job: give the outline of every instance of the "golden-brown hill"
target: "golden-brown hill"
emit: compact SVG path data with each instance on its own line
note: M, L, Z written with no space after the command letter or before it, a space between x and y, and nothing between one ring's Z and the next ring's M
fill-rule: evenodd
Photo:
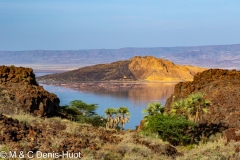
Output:
M173 62L164 59L156 58L151 56L139 57L141 56L136 56L128 60L123 61L119 61L108 64L100 64L81 68L67 72L62 73L43 76L38 78L38 80L50 80L66 82L77 81L112 81L110 80L119 81L134 81L138 80L143 81L154 81L171 82L188 81L192 80L194 75L199 72L206 70L206 68L202 68L194 66L181 66L173 63Z

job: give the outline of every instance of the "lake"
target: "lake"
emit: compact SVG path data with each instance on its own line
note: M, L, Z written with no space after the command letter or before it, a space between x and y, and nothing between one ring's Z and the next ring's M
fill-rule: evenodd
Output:
M125 129L135 129L135 126L139 125L143 117L142 111L146 108L149 103L154 102L160 102L164 105L167 99L173 92L175 83L139 83L133 82L129 83L117 82L93 82L89 83L84 83L64 84L60 86L41 84L44 88L50 92L55 93L60 99L60 105L64 105L68 104L73 100L81 100L87 103L92 104L98 104L97 114L104 116L104 109L111 107L117 108L121 106L125 106L129 108L130 114L131 114L129 123L125 124ZM38 76L43 75L50 73L42 73L38 73L34 73Z

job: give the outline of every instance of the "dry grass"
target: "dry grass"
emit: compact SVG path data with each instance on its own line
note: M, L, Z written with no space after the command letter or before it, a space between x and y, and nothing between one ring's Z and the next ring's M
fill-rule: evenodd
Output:
M81 158L81 160L96 160L92 154L91 156L89 156Z
M112 144L106 144L100 149L102 150L97 151L96 158L99 159L107 159L110 157L114 159L118 159L119 158L122 160L160 160L158 159L169 160L173 158L167 156L156 154L158 153L153 153L149 148L145 146L140 144L136 144L134 141L133 136L137 134L138 133L132 132L127 132L119 136L124 139L118 145ZM146 137L142 136L142 140L143 139L151 144L166 144L166 143L161 141L158 139L150 137Z
M119 137L123 139L119 144L102 143L102 140L97 137L98 133L96 132L89 132L91 125L87 124L82 124L57 117L42 119L44 118L37 117L21 112L17 114L11 115L11 117L29 125L49 124L64 125L67 127L62 131L71 134L77 134L87 136L97 145L99 150L95 151L88 148L81 150L81 153L84 155L83 160L122 160L162 160L169 160L173 158L165 156L157 153L153 153L149 148L141 144L136 144L134 141L134 135L138 134L140 140L146 142L151 145L155 145L162 144L160 145L168 144L168 142L164 142L160 139L153 136L147 136L135 132L127 131L118 134ZM190 160L194 159L205 160L211 159L222 160L228 159L231 160L240 159L240 152L239 155L235 153L235 147L240 145L240 143L232 142L226 145L226 139L219 135L210 138L208 142L197 145L190 145L186 147L180 146L176 147L178 151L184 154L183 156L175 158L178 160ZM64 140L64 137L52 137L51 142L53 142L51 148L58 148L59 144ZM5 146L0 146L0 151L10 150L8 146L4 145ZM107 130L103 127L99 127L98 130ZM22 141L23 149L26 144Z
M184 153L184 156L176 158L178 159L176 160L190 160L194 159L203 160L208 160L212 159L221 160L234 159L235 148L236 144L232 142L232 143L227 144L226 141L226 139L222 137L219 138L219 139L212 142L210 141L206 143L199 144L199 145L184 147L177 147L178 151Z
M21 110L18 114L14 114L10 116L14 119L17 119L18 121L26 124L26 125L30 125L34 122L40 122L42 121L41 118L32 116L31 114L25 113L22 111Z
M71 125L69 124L65 126L67 126L64 132L72 134L74 134L74 135L78 133L79 127L79 123L73 122L72 121ZM68 121L67 123L69 123Z
M158 137L158 136L154 134L147 136L144 134L146 133L140 132L139 136L141 137L141 140L148 142L152 145L159 144L166 145L164 144L169 144L169 142L165 141L164 141Z

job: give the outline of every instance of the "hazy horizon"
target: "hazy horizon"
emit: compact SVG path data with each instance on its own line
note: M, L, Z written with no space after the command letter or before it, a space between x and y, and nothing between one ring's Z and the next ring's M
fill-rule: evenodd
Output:
M240 43L236 44L228 44L210 45L212 44L206 45L202 45L196 46L198 45L194 46L195 45L191 46L173 46L163 47L165 46L161 47L130 47L114 48L101 48L85 49L66 49L62 50L58 49L40 49L24 50L0 50L0 52L14 52L31 51L80 51L97 50L113 50L130 49L146 49L163 48L185 48L196 47L200 47L217 46L227 46L240 45Z
M119 1L115 0L111 1L104 0L100 1L84 0L80 1L72 0L67 1L59 0L48 1L46 0L39 1L21 0L23 1L12 0L8 1L0 0L0 51L15 51L38 50L79 50L102 49L137 48L174 47L220 45L240 44L240 38L238 34L240 26L240 1L233 0L229 1L206 0L200 1L184 0L180 1L176 0L162 1L156 0L148 1L138 0L126 1L128 0Z

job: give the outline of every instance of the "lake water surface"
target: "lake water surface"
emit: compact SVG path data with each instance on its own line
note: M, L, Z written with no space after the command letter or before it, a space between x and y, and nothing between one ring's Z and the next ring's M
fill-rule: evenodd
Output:
M60 105L64 105L68 104L73 100L81 100L87 103L92 104L98 104L97 114L104 116L104 109L111 107L117 108L121 106L125 106L128 107L131 115L130 122L125 125L125 129L135 129L135 126L139 125L140 121L143 117L142 110L146 108L149 103L154 102L160 102L164 105L167 99L173 92L175 84L171 83L119 83L113 82L115 83L83 83L85 84L79 83L72 85L57 86L51 85L41 84L44 88L50 92L55 93L60 99ZM42 73L36 73L35 72L36 76L45 75Z

